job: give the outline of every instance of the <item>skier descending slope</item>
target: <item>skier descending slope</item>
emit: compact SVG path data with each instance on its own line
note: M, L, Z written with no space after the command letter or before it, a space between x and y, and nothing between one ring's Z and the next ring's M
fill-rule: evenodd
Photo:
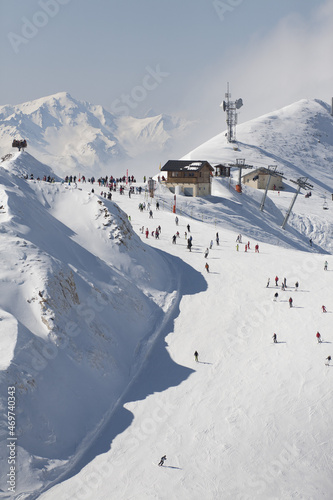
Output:
M167 458L165 454L164 456L162 456L159 463L158 464L159 466L163 466L165 461L167 460Z

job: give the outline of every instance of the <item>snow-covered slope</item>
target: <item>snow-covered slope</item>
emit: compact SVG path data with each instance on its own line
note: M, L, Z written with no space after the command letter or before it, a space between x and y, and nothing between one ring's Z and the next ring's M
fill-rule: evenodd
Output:
M49 166L42 163L35 158L31 155L25 150L25 151L16 152L7 154L0 163L0 167L19 177L29 178L34 177L32 178L43 180L44 177L59 181L61 180L53 171Z
M204 277L208 287L202 287L197 277L182 272L181 281L194 292L182 297L177 318L170 327L170 333L155 344L144 368L122 399L106 428L86 454L84 461L67 475L68 479L40 496L41 500L70 499L165 499L243 499L254 500L331 498L333 493L331 428L333 423L330 387L333 368L325 366L325 358L332 353L331 313L333 309L332 257L325 255L315 244L312 248L302 235L288 229L285 233L278 227L277 212L266 224L267 214L260 213L257 201L229 190L226 183L217 181L213 190L221 195L203 200L177 197L178 227L170 208L174 196L162 190L158 192L160 211L154 210L154 220L149 219L147 211L137 211L138 197L117 197L117 203L131 215L133 228L139 233L143 225L151 230L161 224L162 232L159 240L142 236L153 248L165 250L180 258ZM321 198L314 197L308 211L315 215L322 212ZM205 271L203 253L212 238L214 244L208 256L210 272ZM184 235L189 223L193 240L192 252L188 252ZM273 284L276 275L287 280L287 290L283 292ZM182 370L189 370L189 377L174 385ZM285 212L292 197L291 191L283 194ZM235 239L240 230L244 239L237 252ZM275 246L269 243L275 231L282 236ZM158 468L157 463L164 453L168 458L163 468ZM317 345L315 333L321 331L324 342ZM178 230L180 235L175 246L171 242L171 237ZM274 206L278 193L269 193L270 201ZM195 350L199 351L199 363L195 363L193 356ZM328 260L328 272L323 270L324 260ZM278 344L273 344L272 337L277 332ZM216 231L220 237L220 246L215 243ZM294 307L289 307L288 298L293 297ZM259 243L259 254L254 251L255 243ZM329 313L320 312L324 303ZM272 301L277 290L278 301ZM244 251L249 240L250 250ZM271 284L266 287L268 276Z
M171 141L179 134L183 134L190 122L163 115L141 119L130 117L115 116L100 106L77 100L64 91L56 94L14 106L10 105L0 106L0 154L4 155L10 153L12 140L16 138L25 138L28 142L28 149L32 154L47 164L52 166L58 175L82 174L99 176L112 174L116 176L125 175L125 164L134 168L138 165L130 162L133 157L142 161L146 158L152 159L152 151L155 155L155 164L158 169L156 154L167 154Z
M324 361L332 352L331 316L333 309L332 252L333 203L327 194L327 210L323 210L323 197L331 185L329 163L321 163L311 198L298 197L285 231L280 226L294 194L290 183L282 193L269 192L263 213L259 209L262 193L246 186L240 195L226 179L213 179L213 195L204 199L177 196L178 227L172 209L175 197L161 185L153 199L134 193L131 197L113 192L112 202L100 195L104 188L87 184L70 185L25 180L20 176L31 168L32 157L25 152L0 164L0 246L1 252L0 289L0 498L55 500L164 499L302 499L333 498L331 427L333 423L330 388L333 371ZM8 492L9 455L8 388L16 387L15 493ZM287 281L287 291L274 286L275 275ZM289 164L291 179L300 175L296 160ZM138 208L138 204L151 202L153 217ZM192 252L187 250L185 232L193 237ZM210 272L206 273L204 251L213 242L207 260ZM168 458L164 468L155 466L164 453ZM276 141L282 157L283 128ZM162 231L158 240L151 234L159 225ZM236 237L240 232L243 238L237 252ZM321 332L324 342L317 344L316 332ZM319 142L314 154L323 159ZM180 235L174 246L171 238L178 230ZM199 351L199 364L192 359L195 350ZM272 344L272 334L276 332L279 344ZM292 296L295 307L289 308L288 300ZM147 239L141 228L150 230ZM219 232L219 247L214 239Z
M111 412L117 400L139 369L150 349L151 342L157 336L172 312L178 299L177 261L161 253L153 252L142 244L132 229L125 214L113 202L102 201L94 194L67 186L39 181L26 181L0 168L1 228L0 240L2 260L0 304L1 314L1 409L2 463L6 463L5 411L8 385L16 387L17 401L18 473L21 477L19 490L34 490L60 473L63 465L67 470L69 462L77 460L82 449ZM1 484L6 482L6 468L1 466Z

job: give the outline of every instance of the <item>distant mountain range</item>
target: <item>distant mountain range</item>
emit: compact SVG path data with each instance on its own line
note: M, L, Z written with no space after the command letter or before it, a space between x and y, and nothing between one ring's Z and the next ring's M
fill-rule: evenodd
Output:
M101 106L77 100L64 91L56 94L21 104L0 106L0 155L4 156L12 151L12 139L26 139L28 143L28 151L44 163L51 166L58 175L77 173L89 175L124 175L124 165L132 168L145 162L154 162L158 171L159 162L168 159L168 154L176 137L180 139L189 132L191 123L182 119L162 114L141 119L128 116L115 116Z

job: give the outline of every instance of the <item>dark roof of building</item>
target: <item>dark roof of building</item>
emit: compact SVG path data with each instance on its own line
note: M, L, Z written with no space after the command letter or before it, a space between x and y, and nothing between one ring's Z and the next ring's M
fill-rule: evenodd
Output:
M211 171L214 171L213 167L212 167L208 161L185 160L170 160L162 167L161 171L200 171L204 166L208 166Z

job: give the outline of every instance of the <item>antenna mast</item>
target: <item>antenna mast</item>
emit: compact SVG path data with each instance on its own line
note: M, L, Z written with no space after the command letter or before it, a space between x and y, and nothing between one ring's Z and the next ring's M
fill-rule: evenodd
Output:
M225 99L220 105L226 113L227 115L226 119L227 127L227 138L228 142L236 142L236 134L237 114L236 110L243 106L243 102L241 98L240 98L235 101L230 101L231 95L229 91L229 82L227 82L227 91L225 94Z

